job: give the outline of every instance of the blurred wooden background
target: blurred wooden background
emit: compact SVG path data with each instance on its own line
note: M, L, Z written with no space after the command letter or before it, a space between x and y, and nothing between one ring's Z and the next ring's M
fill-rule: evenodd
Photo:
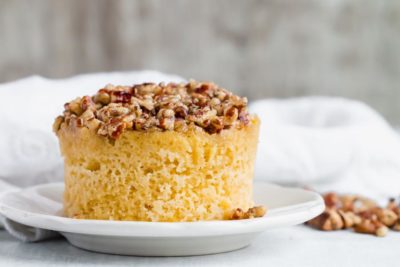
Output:
M201 80L212 80L239 93L247 95L252 99L263 97L287 97L305 95L335 95L358 99L366 102L381 112L393 123L400 125L400 1L396 0L250 0L246 1L216 0L191 1L179 0L114 0L83 0L63 1L39 0L1 0L0 5L0 83L33 74L38 74L54 78L89 72L142 69L155 69Z

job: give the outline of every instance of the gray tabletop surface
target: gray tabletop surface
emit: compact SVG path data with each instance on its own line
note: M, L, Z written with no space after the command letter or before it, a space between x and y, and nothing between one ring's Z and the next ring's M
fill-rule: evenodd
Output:
M259 236L249 247L233 252L214 255L187 257L139 257L108 255L90 252L73 247L64 238L37 243L22 243L16 240L5 231L0 230L0 266L228 266L325 266L369 266L395 266L398 261L398 255L395 248L400 248L400 232L389 232L388 237L382 238L366 235L356 234L349 231L331 232L322 232L310 229L304 226L295 226L286 228L270 230Z

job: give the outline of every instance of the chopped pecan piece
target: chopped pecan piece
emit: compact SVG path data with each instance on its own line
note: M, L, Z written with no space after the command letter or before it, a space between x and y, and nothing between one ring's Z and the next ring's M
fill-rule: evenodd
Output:
M241 210L243 209L238 208L233 211L229 218L232 220L250 219L255 218L262 217L266 214L267 210L264 206L256 206L252 208L250 208L246 211Z
M64 117L62 116L58 116L55 120L53 124L53 131L56 132L60 129L61 125L64 121Z
M354 230L355 232L359 233L370 234L378 236L378 237L382 237L386 235L388 231L388 228L382 223L375 219L363 219L359 224L355 225Z
M336 210L327 208L322 214L307 222L308 225L312 227L317 229L326 231L337 230L341 229L344 227L344 223L342 218L338 212Z

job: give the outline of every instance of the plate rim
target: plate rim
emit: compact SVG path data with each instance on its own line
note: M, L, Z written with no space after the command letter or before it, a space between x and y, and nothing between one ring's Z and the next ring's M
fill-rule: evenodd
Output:
M23 210L10 206L2 201L7 195L11 194L20 193L26 190L35 190L41 188L60 186L64 186L64 182L56 182L37 185L19 190L8 191L0 194L0 211L5 217L17 222L28 226L66 233L79 234L109 236L142 237L184 237L207 236L241 234L261 232L265 230L283 226L287 226L299 224L320 214L325 208L322 197L318 193L298 188L285 187L263 181L254 181L255 184L262 184L265 186L273 187L278 190L297 191L305 192L310 195L310 200L298 204L290 205L280 208L272 209L265 217L243 220L223 220L207 221L185 222L156 222L134 221L93 220L83 219L75 219L54 215L42 214ZM274 216L268 216L271 212ZM96 226L91 228L86 228L89 226Z

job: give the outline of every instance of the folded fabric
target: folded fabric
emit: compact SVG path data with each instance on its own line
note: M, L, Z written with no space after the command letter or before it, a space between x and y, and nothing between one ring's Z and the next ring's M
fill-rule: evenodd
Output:
M379 114L366 105L358 101L329 97L306 97L283 100L259 100L251 104L250 110L258 115L262 121L260 135L260 140L255 173L257 179L263 179L277 183L301 186L308 186L320 191L334 190L345 192L365 194L377 198L392 196L397 196L400 192L400 137Z
M8 183L3 181L0 178L0 197L1 195L1 194L12 190L18 190L18 187L12 186L12 185ZM5 218L0 215L0 229L2 229L4 224Z

